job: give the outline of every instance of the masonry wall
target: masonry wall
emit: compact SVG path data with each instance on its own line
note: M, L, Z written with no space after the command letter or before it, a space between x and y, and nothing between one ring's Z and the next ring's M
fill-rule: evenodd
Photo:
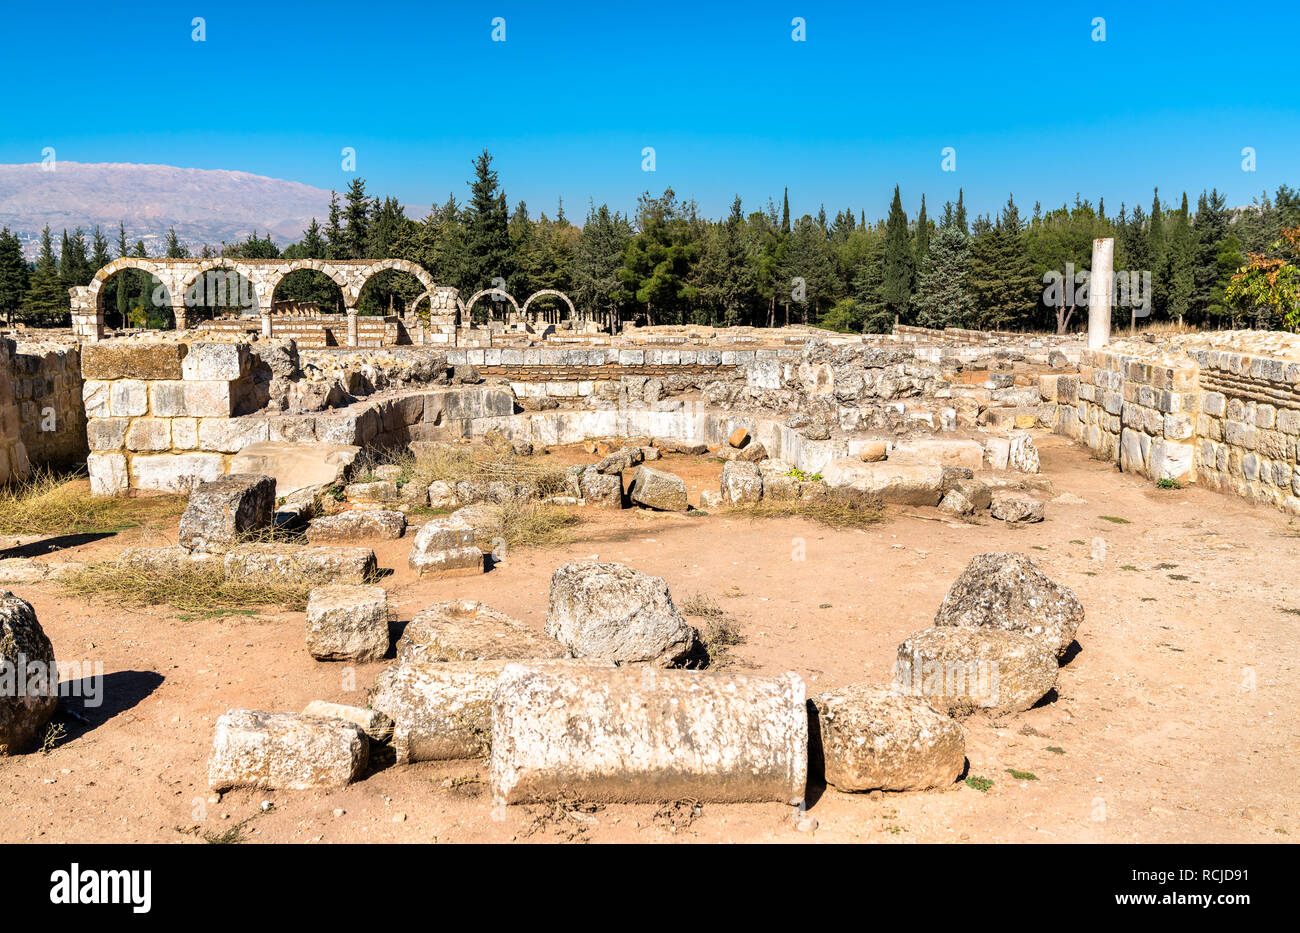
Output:
M0 484L24 478L30 473L30 463L21 434L19 407L14 401L11 365L12 342L0 339Z
M82 382L78 347L65 345L19 344L12 347L9 369L12 397L17 409L21 437L29 460L34 466L47 466L61 470L82 466L87 453L86 419L82 399Z

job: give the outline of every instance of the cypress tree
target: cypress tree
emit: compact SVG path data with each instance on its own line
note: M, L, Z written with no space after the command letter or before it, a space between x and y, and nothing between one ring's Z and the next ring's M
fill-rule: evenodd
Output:
M907 217L902 207L899 188L896 184L890 211L886 223L882 295L888 313L901 319L907 315L914 281L915 261L908 242Z
M508 211L505 192L498 186L498 174L492 167L492 156L485 148L474 162L475 177L471 183L471 198L467 207L466 244L468 251L468 281L474 290L492 287L494 278L506 281L508 290L515 270L508 226Z

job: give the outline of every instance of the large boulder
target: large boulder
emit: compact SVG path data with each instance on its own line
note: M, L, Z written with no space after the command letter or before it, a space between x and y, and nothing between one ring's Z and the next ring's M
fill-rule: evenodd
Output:
M360 451L359 446L305 441L263 441L244 446L231 460L230 473L266 474L274 477L279 495L287 495L300 489L316 486L327 486L342 483Z
M220 791L241 787L275 790L306 790L344 787L359 775L368 761L369 742L359 726L341 719L245 709L232 709L218 718L208 768L208 779L211 787Z
M867 463L855 458L841 458L834 460L822 470L823 481L828 488L850 488L889 503L918 506L937 506L943 497L944 471L942 465L930 463L896 463L892 457L888 461Z
M1023 553L986 553L972 558L944 599L935 617L934 626L987 627L1017 632L1037 638L1059 659L1067 652L1084 617L1084 610L1076 595L1069 589L1051 580Z
M918 791L952 785L964 770L964 731L951 717L937 711L922 698L901 695L885 687L859 683L823 693L810 699L810 767L814 774L820 769L827 784L841 791Z
M662 511L686 511L688 506L687 499L687 489L685 481L674 474L642 465L636 469L629 491L629 498L637 505Z
M685 661L695 643L696 631L684 621L672 601L666 581L615 563L579 561L562 565L552 575L546 633L570 649L575 657L627 662L648 661L667 666Z
M58 672L51 643L39 623L35 611L29 603L6 590L0 590L0 756L19 752L35 739L54 713L58 703Z
M475 600L462 599L438 603L421 610L407 626L397 644L397 659L403 662L438 662L480 660L552 658L564 657L568 651L558 642L537 633L519 621Z
M931 628L912 634L898 646L894 685L899 691L914 696L923 696L936 708L955 716L982 710L997 715L1028 710L1056 687L1059 667L1056 657L1039 639L1002 629L947 626Z
M409 567L421 576L448 576L483 573L484 569L484 554L476 545L473 526L462 518L453 516L443 519L432 519L421 528L414 539L408 558Z
M317 660L375 661L383 658L389 647L388 615L386 593L381 587L364 585L329 585L315 588L310 592L306 613L306 642L310 655Z
M793 672L778 676L593 666L561 662L510 663L501 675L492 703L490 783L494 802L507 804L575 795L588 801L664 802L688 797L708 801L777 801L788 804L804 799L807 773L808 726L804 682Z
M386 715L394 722L393 742L397 763L406 764L415 761L481 757L488 751L491 731L491 697L506 661L457 661L441 663L401 663L385 668L376 679L369 694L370 706Z
M371 539L397 539L403 536L406 526L406 516L399 512L381 509L353 509L314 519L305 532L306 539L311 543L338 542L348 542Z
M271 526L274 517L276 497L276 480L265 475L233 474L199 485L190 495L187 507L180 520L178 541L182 547L210 553L222 553L239 542L246 535Z
M730 461L724 463L721 476L720 489L723 504L727 506L742 506L759 502L763 494L763 483L758 465L752 462Z
M607 474L598 472L594 467L588 467L579 476L579 491L586 504L601 508L618 509L623 508L623 481L620 473Z

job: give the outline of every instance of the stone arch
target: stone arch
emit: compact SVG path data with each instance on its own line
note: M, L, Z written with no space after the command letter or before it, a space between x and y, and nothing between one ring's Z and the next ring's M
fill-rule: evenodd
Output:
M463 313L464 317L467 321L471 319L470 314L475 303L482 297L493 294L498 294L503 296L511 305L516 313L520 313L521 309L515 298L502 289L496 288L488 288L475 293L464 306Z
M531 295L525 302L522 309L522 313L526 315L530 306L534 300L540 297L551 296L557 297L568 307L570 319L575 321L578 317L576 309L571 299L564 293L556 289L541 289Z
M389 258L371 262L359 269L357 275L358 280L357 303L372 279L383 272L392 271L408 274L416 280L424 291L415 297L414 302L409 305L410 313L414 313L415 307L421 299L432 294L438 286L426 270L417 263L403 259Z
M252 291L251 295L245 296L238 290L235 296L237 305L245 316L252 316L260 310L270 310L270 293L265 291L263 270L237 259L225 257L212 257L186 263L182 271L177 272L179 294L173 296L173 302L183 301L186 307L192 307L198 295L191 298L190 293L208 273L220 270L233 273L246 282ZM215 286L221 298L230 298L228 283L216 282ZM207 282L203 286L203 298L208 299L215 297L207 294Z
M96 272L88 285L74 294L73 314L88 315L96 321L96 327L101 327L105 310L103 305L104 289L110 279L124 270L133 269L143 272L158 280L166 291L173 311L181 293L178 277L170 264L143 257L131 257L127 256L111 261ZM178 329L185 329L183 313L177 320Z
M350 288L353 284L343 270L326 260L316 259L299 259L290 261L280 261L274 266L266 271L265 280L267 291L267 302L265 307L268 312L271 308L275 292L284 279L296 272L304 270L314 271L324 274L338 286L343 296L345 307L352 307L359 296L359 286L355 295L350 294Z

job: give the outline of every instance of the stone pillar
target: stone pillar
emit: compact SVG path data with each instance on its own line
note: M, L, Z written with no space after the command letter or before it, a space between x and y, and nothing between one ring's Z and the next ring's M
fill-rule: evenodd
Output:
M187 321L187 311L183 297L182 300L173 300L173 309L175 320L175 328L178 333L182 333L186 332L188 328Z
M1099 349L1109 343L1111 318L1113 271L1114 238L1098 238L1093 241L1089 290L1089 308L1087 344L1089 349Z
M91 297L87 286L78 286L70 289L72 326L74 335L79 341L96 342L102 340L104 335L103 312L97 297Z
M347 320L346 345L353 348L359 346L359 331L358 310L354 307L350 307L346 309Z
M268 339L272 337L273 330L272 325L272 317L270 309L265 307L261 311L261 336Z

